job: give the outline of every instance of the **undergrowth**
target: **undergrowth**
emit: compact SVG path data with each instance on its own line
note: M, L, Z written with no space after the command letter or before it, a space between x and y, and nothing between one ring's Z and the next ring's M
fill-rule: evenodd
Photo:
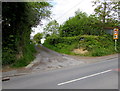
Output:
M35 44L30 44L26 46L25 47L23 53L23 57L17 60L16 61L13 65L12 63L12 67L22 67L27 66L30 62L34 60L35 56L34 53L35 55L36 51L34 45Z
M8 51L5 51L5 49L2 55L3 55L2 59L3 57L2 61L3 60L2 62L3 66L6 65L4 66L8 65L13 68L23 67L27 65L32 61L34 60L36 51L34 45L35 44L29 44L25 46L22 51L23 51L22 54L23 55L19 58L16 57L16 55L17 53L7 48L6 50Z
M120 52L119 50L117 51L114 50L114 41L111 35L96 36L90 35L79 35L81 36L72 37L68 38L70 37L65 38L65 36L62 40L62 36L60 39L59 37L55 38L52 39L51 37L47 38L49 39L45 41L44 46L60 53L68 54L73 55L88 56L103 56L112 54L117 53L119 53ZM72 51L75 49L80 49L78 48L83 48L89 52L85 54L77 54ZM117 45L117 48L119 48L119 45ZM76 40L77 41L73 41L73 40ZM55 40L54 41L54 42L51 41ZM72 40L71 42L71 40L71 38ZM70 42L68 42L69 40Z

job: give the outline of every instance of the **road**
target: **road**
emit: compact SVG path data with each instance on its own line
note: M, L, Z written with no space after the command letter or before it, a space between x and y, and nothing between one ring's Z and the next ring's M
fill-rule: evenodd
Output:
M107 60L105 61L88 64L84 64L79 66L80 65L75 66L67 67L55 70L46 71L42 72L34 72L28 75L25 75L16 77L12 77L11 80L3 82L3 89L118 89L118 71L114 70L114 69L118 68L118 58L114 58L114 59Z

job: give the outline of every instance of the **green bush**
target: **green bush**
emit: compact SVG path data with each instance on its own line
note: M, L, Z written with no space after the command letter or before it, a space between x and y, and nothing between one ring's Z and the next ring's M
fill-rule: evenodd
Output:
M97 48L93 50L92 49L91 56L103 56L107 55L112 54L115 52L109 48L108 49L104 48Z
M68 37L51 37L51 36L46 39L44 46L45 46L51 49L61 53L70 54L75 54L71 51L74 49L79 48L83 48L87 50L88 50L89 53L88 53L83 56L100 56L107 55L115 53L114 46L114 41L111 35L93 36L95 35L78 35L80 36Z
M70 45L63 43L59 43L54 45L56 46L50 44L46 42L43 44L43 45L48 48L61 53L68 54L73 54L72 51L77 45L77 43L74 43Z
M3 65L8 65L14 63L15 61L15 52L12 50L8 48L4 48L2 52L2 65L5 66Z
M54 45L60 43L68 44L69 45L75 42L79 42L80 38L83 38L80 36L68 37L64 37L54 36L51 36L47 37L47 38L45 42L50 43L48 44Z
M84 36L84 40L79 42L79 46L84 48L88 50L91 57L92 56L102 56L111 54L115 53L114 46L114 40L113 40L111 35L96 36L91 36L93 35L89 36Z
M117 41L117 52L120 53L120 35L119 38Z
M13 67L23 67L27 65L32 61L33 61L35 57L34 54L35 52L36 54L36 51L34 45L35 44L28 44L30 45L26 45L24 48L23 55L23 57L17 60L16 61L12 66Z

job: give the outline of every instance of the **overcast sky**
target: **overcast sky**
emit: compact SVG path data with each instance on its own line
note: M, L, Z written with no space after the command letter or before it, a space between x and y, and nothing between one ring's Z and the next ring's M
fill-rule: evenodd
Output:
M50 3L53 5L51 12L52 10L52 16L51 16L54 21L55 18L59 24L63 24L68 18L74 16L76 10L77 12L78 8L80 10L87 13L89 15L93 13L94 11L94 7L92 7L92 3L90 3L94 0L54 0ZM43 22L44 26L40 27L42 26L38 26L37 28L33 28L33 31L35 31L31 34L32 36L39 32L43 32L43 31L42 27L43 27L50 21L46 21L44 20Z

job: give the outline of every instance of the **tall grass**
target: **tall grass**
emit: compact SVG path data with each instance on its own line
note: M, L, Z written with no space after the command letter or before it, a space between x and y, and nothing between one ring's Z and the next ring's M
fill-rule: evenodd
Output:
M23 57L15 61L14 65L13 63L11 67L23 67L27 65L32 61L33 61L35 57L34 53L35 55L36 51L34 45L35 44L28 44L30 45L26 45L24 49L23 56Z

